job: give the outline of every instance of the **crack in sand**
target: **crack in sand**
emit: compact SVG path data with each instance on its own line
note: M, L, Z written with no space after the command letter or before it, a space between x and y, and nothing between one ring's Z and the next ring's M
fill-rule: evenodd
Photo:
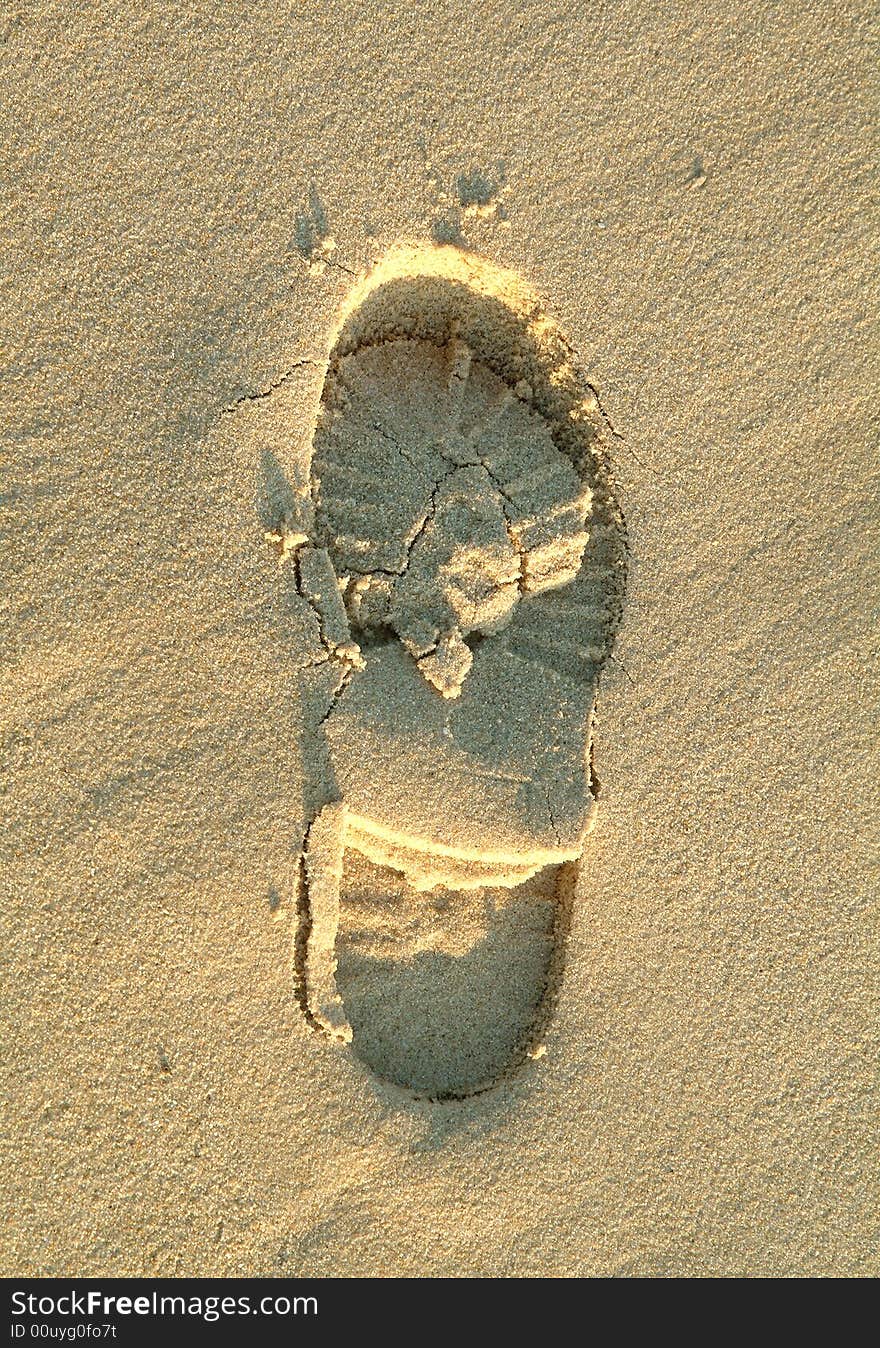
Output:
M275 392L286 384L299 369L307 367L320 368L319 363L311 358L302 358L294 364L274 381L264 389L256 392L242 395L236 399L230 404L220 409L217 415L221 417L234 414L243 404L269 399Z
M437 480L430 492L428 508L416 526L410 538L403 541L406 552L405 559L401 567L396 569L376 566L366 569L359 569L350 565L346 565L346 573L364 579L374 576L385 576L395 580L405 576L409 569L414 548L429 526L436 514L440 487L453 474L454 466ZM353 625L359 630L363 630L358 622L353 620Z

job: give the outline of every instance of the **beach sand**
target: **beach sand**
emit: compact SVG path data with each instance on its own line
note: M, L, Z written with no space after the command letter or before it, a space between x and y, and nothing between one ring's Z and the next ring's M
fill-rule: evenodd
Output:
M618 4L236 5L99 3L18 3L0 22L4 163L0 410L4 480L2 722L6 1110L2 1186L5 1275L877 1276L878 1260L877 475L875 31L862 4ZM382 782L387 847L430 825L413 773L435 760L390 704L391 735L372 719L367 783L355 783L361 732L328 715L339 681L301 570L313 440L334 344L353 329L372 280L406 256L516 279L541 342L559 334L584 389L621 531L621 600L578 705L592 721L593 810L578 862L530 842L545 869L511 889L524 839L497 801L477 842L479 794L455 816L469 778L440 763L440 779L459 782L433 840L504 875L482 908L461 884L437 898L407 883L376 909L377 860L336 852L328 824L319 875L342 881L339 937L321 953L355 1031L352 1045L325 1034L309 1000L301 857L307 830L333 795L328 753L349 773L336 797ZM462 676L466 623L430 666L456 708L496 635L475 629L473 670ZM400 618L399 662L417 682L412 622ZM478 752L500 762L504 716ZM493 604L516 599L503 566ZM471 1036L457 1058L443 1025ZM466 969L468 987L442 983L448 968ZM537 384L515 395L536 417Z

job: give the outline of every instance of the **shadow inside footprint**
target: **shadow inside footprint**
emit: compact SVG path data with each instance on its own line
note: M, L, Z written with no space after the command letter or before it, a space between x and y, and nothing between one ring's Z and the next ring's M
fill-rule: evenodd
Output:
M536 1030L545 1022L541 1012L553 991L555 946L560 915L555 879L558 867L515 888L415 894L393 872L356 858L347 858L341 930L337 943L337 983L353 1033L353 1051L380 1077L431 1099L461 1098L487 1088L520 1062L535 1043Z

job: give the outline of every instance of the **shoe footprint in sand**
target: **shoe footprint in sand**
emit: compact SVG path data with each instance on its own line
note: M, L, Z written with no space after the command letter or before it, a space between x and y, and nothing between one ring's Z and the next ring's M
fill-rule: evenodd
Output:
M594 810L588 757L596 684L619 618L625 574L623 524L608 481L603 414L559 333L518 278L451 248L399 251L354 293L331 354L313 441L309 537L293 554L299 591L319 614L323 642L338 667L336 698L318 730L317 757L325 762L324 804L309 826L304 847L304 927L297 950L302 999L310 1023L352 1046L379 1075L433 1098L461 1097L490 1086L536 1048L559 972L573 875Z

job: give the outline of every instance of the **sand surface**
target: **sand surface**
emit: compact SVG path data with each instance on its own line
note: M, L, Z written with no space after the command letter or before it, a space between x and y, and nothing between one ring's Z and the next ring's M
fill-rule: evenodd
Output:
M878 594L875 136L877 46L867 4L696 4L190 5L16 4L0 18L3 171L0 420L4 478L2 714L5 1064L3 1273L535 1276L877 1275L878 1255L876 603ZM273 509L306 486L313 429L339 315L359 278L402 242L464 250L521 276L561 328L601 401L630 546L625 616L601 680L593 738L600 799L571 898L563 975L538 1056L486 1094L437 1104L382 1083L359 1056L308 1028L292 971L300 850L322 789L309 754L330 693L326 668L314 665L314 611L291 586L284 531L267 540ZM499 904L498 949L528 979L548 939L538 894ZM472 910L440 914L437 942L451 952L481 939ZM515 1018L491 981L473 1006ZM363 959L383 958L381 922ZM357 1014L375 1023L375 984ZM364 1056L393 1052L379 1036Z

